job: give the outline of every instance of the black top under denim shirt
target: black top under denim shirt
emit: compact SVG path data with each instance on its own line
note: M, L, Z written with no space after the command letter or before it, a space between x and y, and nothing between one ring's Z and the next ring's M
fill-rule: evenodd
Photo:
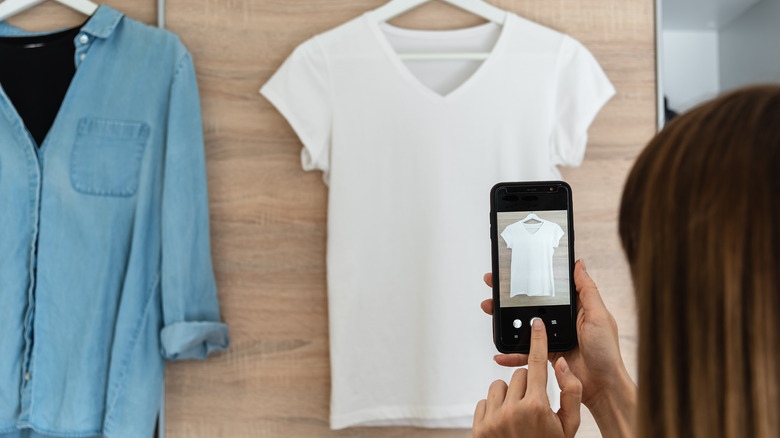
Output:
M80 28L73 28L50 34L26 37L0 37L0 84L22 119L39 148L53 123L76 70L74 57L75 53L74 39L79 34Z

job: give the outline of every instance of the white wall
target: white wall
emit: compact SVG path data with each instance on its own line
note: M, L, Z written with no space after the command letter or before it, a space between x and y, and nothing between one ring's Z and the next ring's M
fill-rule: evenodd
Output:
M664 0L662 12L663 24L664 29L689 31L696 30L710 30L721 29L760 0Z
M678 112L683 112L706 100L713 98L719 93L720 88L719 73L719 64L718 35L717 31L691 31L663 30L662 43L663 87L664 93L669 99L669 107Z
M780 83L780 0L762 0L720 31L720 51L719 56L721 89L724 91L750 84L771 82Z

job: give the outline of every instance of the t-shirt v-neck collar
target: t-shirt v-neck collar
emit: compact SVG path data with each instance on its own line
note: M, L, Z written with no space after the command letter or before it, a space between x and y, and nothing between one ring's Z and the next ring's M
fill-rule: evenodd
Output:
M524 222L521 222L521 226L530 236L534 236L538 234L545 223L546 222L542 221L537 224L528 224Z
M364 14L363 18L377 42L398 74L400 79L406 82L419 93L436 101L448 103L453 101L477 83L486 73L502 54L507 36L514 24L515 15L508 12L506 20L502 26L496 41L486 58L472 74L451 91L445 94L440 94L421 82L410 70L390 43L379 23L369 11ZM444 38L471 32L483 32L486 27L495 25L489 22L477 26L451 30L416 30L397 27L386 23L382 23L383 27L395 33L400 33L421 38L429 37Z

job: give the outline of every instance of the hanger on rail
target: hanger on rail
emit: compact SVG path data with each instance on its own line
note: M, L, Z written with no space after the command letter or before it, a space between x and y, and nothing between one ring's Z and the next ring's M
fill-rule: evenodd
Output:
M23 11L42 3L48 0L5 0L0 3L0 21L4 20ZM98 7L98 4L88 0L56 0L57 2L73 9L86 15L92 15ZM165 0L157 0L158 27L165 28Z
M493 22L503 26L507 16L507 12L488 3L482 0L440 0ZM431 0L392 0L371 12L374 19L380 22L387 21L414 8L430 1ZM442 52L438 53L418 53L398 54L402 60L483 60L487 58L490 53L484 52L463 52L449 53Z
M4 20L25 10L44 2L45 0L5 0L0 5L0 21ZM56 0L57 2L73 9L86 15L92 15L98 7L98 4L88 0Z

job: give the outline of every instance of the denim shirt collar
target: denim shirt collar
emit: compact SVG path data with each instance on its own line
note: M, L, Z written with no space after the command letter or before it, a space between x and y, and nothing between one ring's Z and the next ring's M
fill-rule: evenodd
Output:
M100 5L81 28L82 31L98 38L104 39L109 37L124 16L124 14L106 5ZM4 21L0 21L0 36L30 36L43 35L57 32L64 29L51 31L37 32L31 32L11 25Z
M81 29L84 32L103 39L107 38L111 35L118 24L125 15L109 6L101 5L85 24Z

